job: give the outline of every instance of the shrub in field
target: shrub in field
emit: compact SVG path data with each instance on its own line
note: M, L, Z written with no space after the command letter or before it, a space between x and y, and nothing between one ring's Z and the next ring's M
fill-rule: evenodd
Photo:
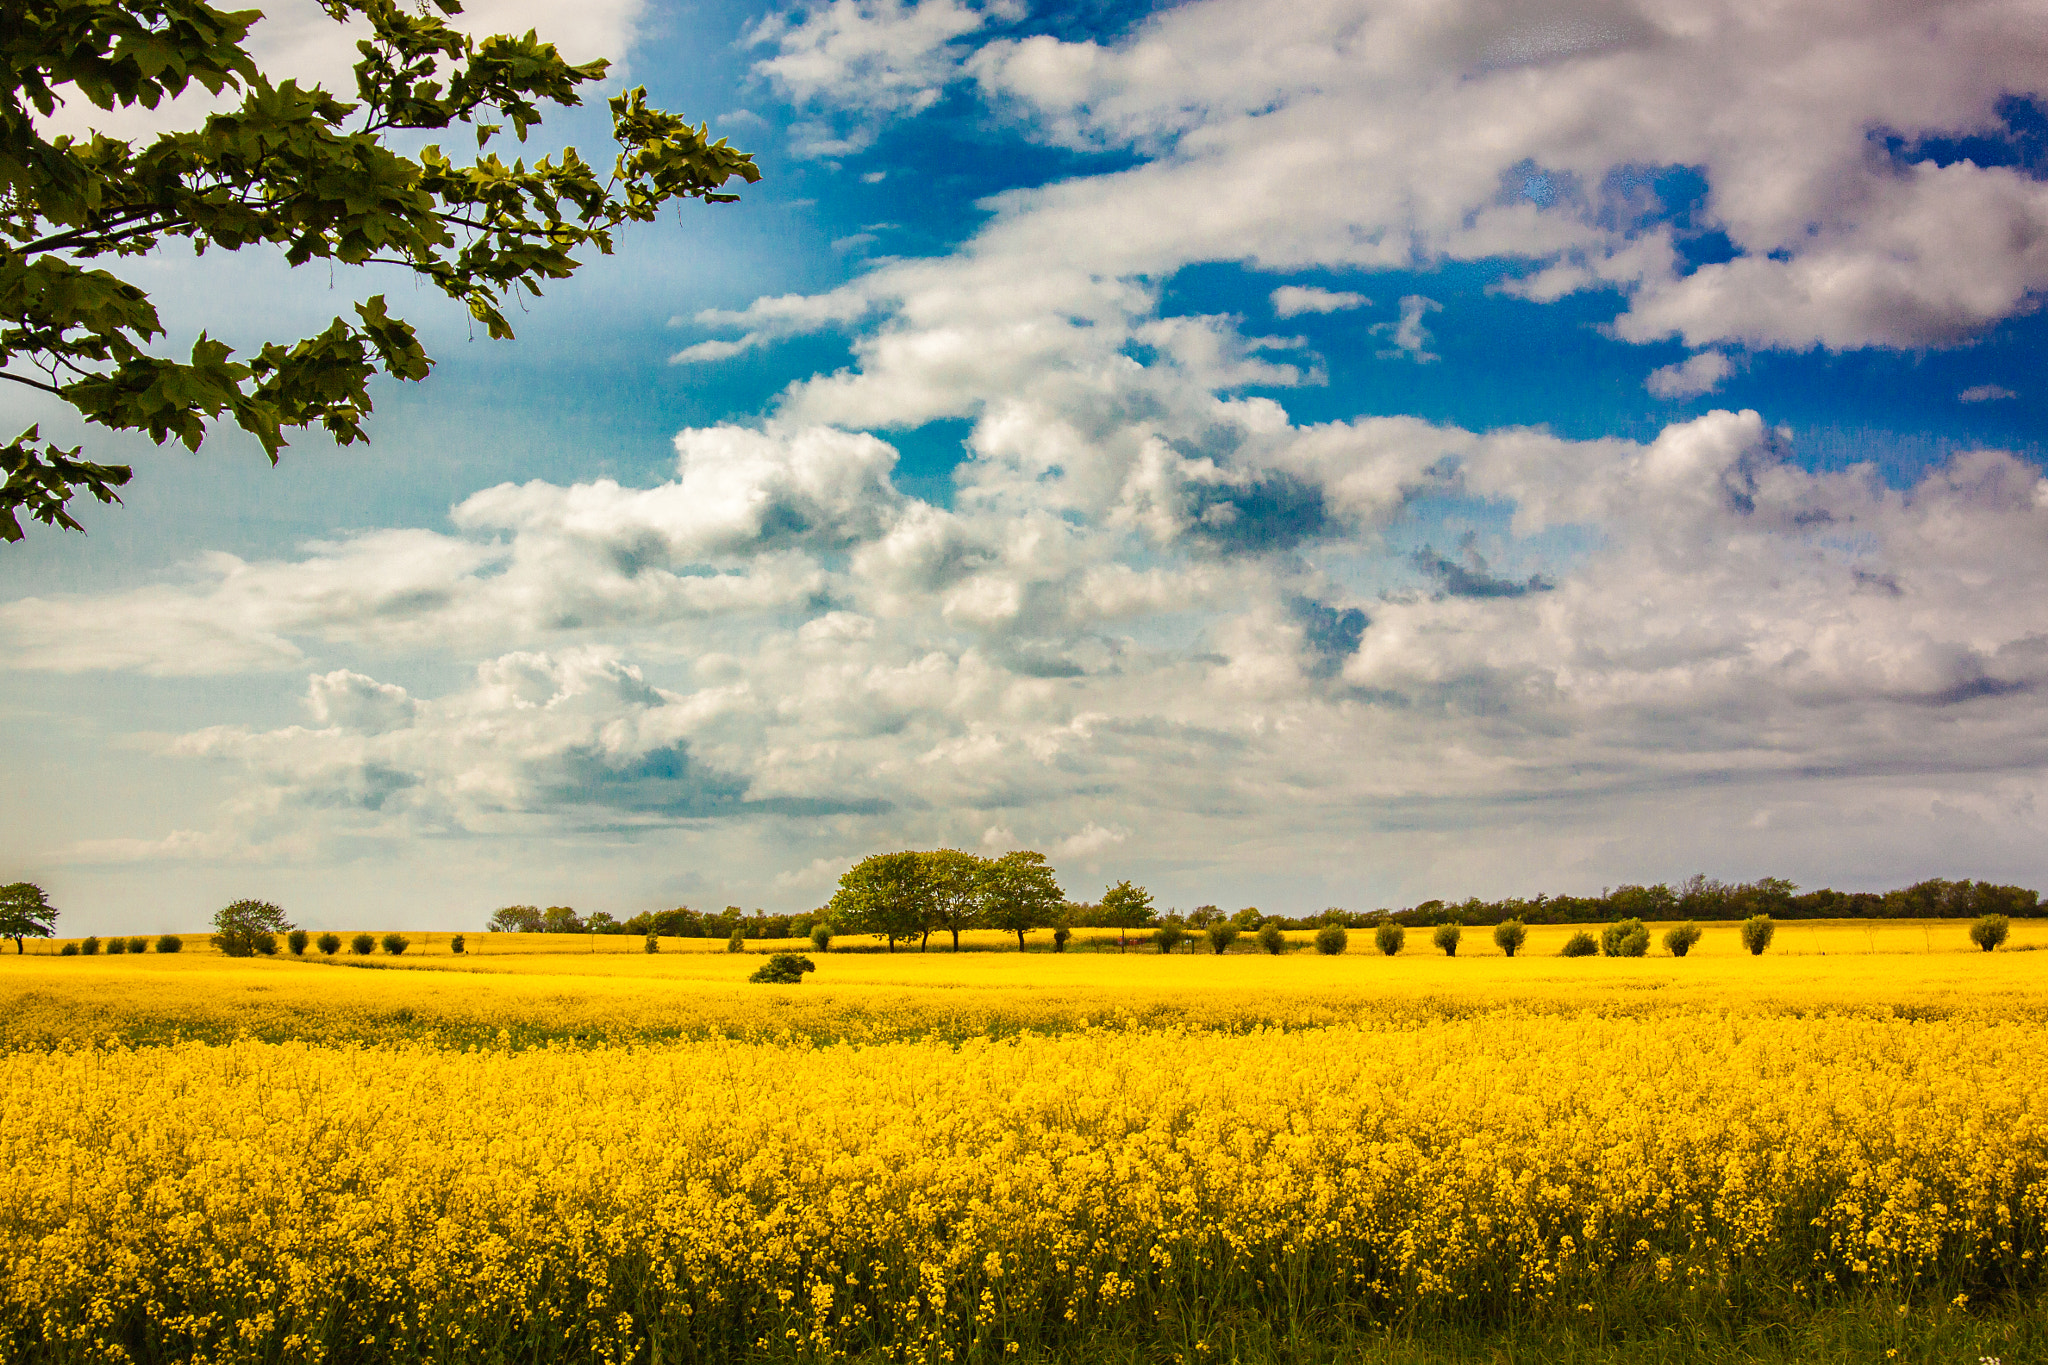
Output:
M376 941L372 935L366 932L359 932L350 939L350 947L353 954L366 956L371 954L375 949Z
M1227 922L1219 922L1208 925L1204 932L1212 951L1219 955L1226 953L1239 934L1237 926Z
M342 941L338 935L332 932L324 932L318 938L315 945L323 955L331 956L338 952L342 945Z
M388 932L382 936L381 943L384 952L389 955L402 955L410 945L409 940L404 936L395 932Z
M128 939L127 947L130 954L141 954L147 952L147 941L145 937L136 936Z
M107 955L124 955L127 950L127 940L119 936L109 937L104 946Z
M1663 938L1664 946L1672 956L1682 958L1703 938L1703 931L1693 922L1688 921L1667 931Z
M1405 931L1402 926L1391 921L1384 921L1375 928L1375 945L1383 955L1392 956L1401 953L1405 943Z
M96 936L87 936L79 942L78 947L80 953L88 956L100 954L102 945L101 940Z
M294 928L286 935L286 943L289 950L294 956L304 956L310 940L310 935L303 929Z
M1315 950L1322 955L1343 955L1348 949L1348 932L1342 924L1324 924L1316 933L1314 941Z
M832 938L832 931L829 925L822 923L817 923L811 928L809 938L813 949L821 954L829 952Z
M1774 937L1775 929L1774 921L1767 915L1753 915L1746 919L1741 926L1741 937L1744 945L1752 955L1761 955L1768 947Z
M644 936L643 945L643 953L649 955L658 954L660 950L659 935L650 931Z
M804 974L815 970L815 965L807 956L791 953L775 953L749 976L749 982L776 984L800 984Z
M1462 935L1461 927L1453 922L1436 926L1433 936L1433 944L1449 957L1455 957Z
M460 955L466 952L466 936L458 933L451 937L449 946L452 954Z
M1969 931L1971 940L1985 952L1994 951L2006 941L2009 935L2009 918L2002 914L1989 914L1976 919Z
M1186 938L1186 931L1179 924L1169 921L1160 925L1152 935L1159 952L1169 954Z
M277 937L273 934L266 931L255 934L253 940L253 948L256 953L266 956L273 956L277 953L279 945Z
M1256 937L1260 949L1270 955L1280 955L1286 951L1286 935L1277 923L1268 922L1260 927Z
M182 940L178 936L170 934L163 934L156 940L155 951L160 954L176 954L182 950Z
M1527 939L1527 928L1520 919L1510 918L1497 925L1493 932L1493 940L1508 958L1513 958Z
M1054 926L1053 939L1055 952L1063 952L1072 935L1071 927L1064 923Z
M1627 918L1603 927L1600 939L1601 955L1612 957L1641 957L1647 953L1650 940L1648 929L1639 918Z
M727 953L745 953L744 931L735 928L729 936L726 947Z
M74 956L79 955L80 947L79 943L64 943L60 949L58 955L63 956Z
M1566 957L1583 957L1596 955L1600 952L1599 944L1592 934L1585 931L1579 931L1568 940L1560 951L1560 955Z

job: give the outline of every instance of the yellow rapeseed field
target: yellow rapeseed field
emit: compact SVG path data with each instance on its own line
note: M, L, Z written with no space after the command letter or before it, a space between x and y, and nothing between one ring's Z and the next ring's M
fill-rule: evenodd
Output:
M969 1362L1141 1338L1193 1364L1233 1321L1302 1330L1439 1321L1597 1323L1734 1317L1839 1299L1962 1313L2037 1293L2048 1242L2048 959L2036 953L1854 952L1862 933L1842 930L1813 950L1629 960L1402 955L1165 958L1108 954L831 954L800 988L745 985L758 956L711 953L426 956L361 967L212 957L0 958L9 1045L0 1055L0 1359L274 1361L593 1359Z

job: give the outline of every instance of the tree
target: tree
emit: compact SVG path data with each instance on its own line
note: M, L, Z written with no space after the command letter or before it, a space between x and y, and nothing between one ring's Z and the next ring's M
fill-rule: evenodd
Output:
M1021 850L1008 852L987 865L982 878L983 922L990 927L1015 932L1022 953L1028 930L1054 923L1065 897L1043 855L1033 851Z
M1663 939L1665 946L1672 956L1682 958L1702 939L1703 933L1695 923L1688 921L1674 927L1666 932Z
M8 66L0 139L0 377L64 400L89 422L199 448L210 421L224 416L257 438L274 464L288 432L318 424L342 445L365 439L372 376L424 380L433 364L410 327L374 295L312 338L264 345L244 361L202 332L185 362L146 349L165 332L145 290L90 261L143 255L176 238L200 251L279 247L290 265L395 265L464 306L493 339L513 336L500 304L574 273L584 250L610 254L616 227L655 219L671 201L731 202L725 183L760 179L751 158L648 103L641 87L609 100L618 153L607 177L574 150L508 165L486 148L507 121L521 143L549 106L579 105L578 87L603 79L606 62L571 65L533 34L470 39L443 21L461 10L455 0L433 0L434 15L393 0L320 0L335 22L367 21L352 102L263 75L245 46L259 11L222 12L199 0L9 0L0 35ZM115 503L133 471L56 447L31 427L0 451L0 539L21 539L20 513L77 531L68 503L79 496ZM240 106L207 118L199 130L163 133L140 147L100 135L45 137L36 124L64 103L153 108L191 86L241 94ZM461 166L434 144L406 156L420 132L460 126L476 138L477 159Z
M1994 951L2004 943L2009 935L2009 918L2002 914L1987 914L1977 919L1970 927L1969 935L1973 943L1986 952Z
M1399 954L1402 950L1405 942L1405 929L1400 925L1390 920L1385 920L1377 925L1375 931L1375 943L1378 949L1383 955L1392 956Z
M1433 936L1433 943L1448 957L1455 957L1462 935L1461 926L1455 923L1446 923L1436 927Z
M1270 955L1280 955L1286 951L1287 939L1277 920L1269 920L1258 929L1257 938L1261 950Z
M1171 954L1180 942L1186 938L1186 931L1180 921L1169 919L1162 922L1155 930L1153 937L1159 951L1163 954Z
M1753 915L1743 921L1740 931L1743 944L1754 955L1760 956L1765 952L1774 936L1775 924L1768 915Z
M509 905L496 910L487 922L486 928L488 932L540 932L542 927L542 912L538 907L530 905Z
M1146 927L1153 919L1153 897L1145 888L1133 886L1130 881L1124 880L1106 889L1100 904L1098 917L1103 926L1119 928L1120 952L1127 948L1129 930Z
M1493 932L1493 940L1508 958L1512 959L1527 939L1527 928L1520 919L1510 918L1497 925Z
M1207 926L1203 932L1214 954L1221 955L1226 953L1239 935L1239 929L1235 924L1224 920L1220 920Z
M1604 926L1600 938L1600 947L1603 955L1611 957L1640 957L1646 954L1650 940L1649 931L1640 919L1628 918Z
M988 860L960 850L947 848L918 854L928 902L928 914L921 928L922 937L936 928L951 933L953 952L959 952L961 931L978 926L982 907L981 879Z
M585 932L586 926L584 921L570 906L550 906L541 914L540 932L555 934L572 934Z
M273 903L243 898L234 902L217 912L214 918L215 931L212 937L215 947L228 956L245 957L258 952L275 952L275 935L289 932L292 928L282 909ZM266 939L270 946L265 948Z
M892 953L896 942L919 936L929 918L929 896L921 854L906 851L868 856L844 873L828 907L835 923L843 932L870 934L885 938Z
M1317 930L1314 942L1316 951L1323 955L1336 956L1345 954L1348 948L1348 932L1342 923L1325 923Z
M55 922L60 912L49 905L46 895L38 885L27 882L17 882L0 888L0 936L14 940L19 956L24 950L24 938L29 937L48 938L53 936Z

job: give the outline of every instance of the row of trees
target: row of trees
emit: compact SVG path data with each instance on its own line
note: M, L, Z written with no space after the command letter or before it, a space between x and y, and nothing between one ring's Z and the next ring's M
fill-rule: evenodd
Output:
M816 910L787 915L756 910L749 914L738 906L727 906L722 912L696 911L686 906L640 913L622 921L603 910L584 916L567 906L540 907L522 904L502 907L490 916L485 926L490 932L628 935L701 938L729 938L736 932L749 939L806 938L815 924L827 921L826 911Z
M954 849L876 854L860 861L843 875L827 910L837 932L874 935L885 938L892 953L898 941L918 940L921 951L933 932L949 932L956 953L961 932L981 927L1015 933L1022 952L1027 932L1042 927L1066 928L1066 898L1043 854L1021 849L991 859Z

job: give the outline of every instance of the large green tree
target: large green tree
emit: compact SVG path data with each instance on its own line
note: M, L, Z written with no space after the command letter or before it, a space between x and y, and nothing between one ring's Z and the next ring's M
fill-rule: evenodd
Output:
M1144 927L1152 922L1153 914L1153 898L1146 888L1133 886L1129 880L1124 880L1106 889L1100 903L1099 918L1105 925L1120 928L1119 943L1120 951L1127 947L1129 930Z
M23 942L26 937L48 938L53 935L55 921L59 912L49 905L45 892L34 883L18 882L0 887L0 937L10 938L15 942L18 956L23 952Z
M1033 851L1020 850L1006 853L989 864L982 878L982 917L986 926L1016 933L1021 953L1029 930L1053 924L1064 906L1064 895L1043 855Z
M214 946L227 956L248 957L259 951L267 953L275 951L275 935L289 932L293 928L281 907L269 902L252 899L240 899L222 908L214 918L215 932L212 936Z
M947 848L920 854L929 899L930 913L926 922L926 930L944 930L951 934L953 951L959 952L961 931L979 926L982 907L981 884L987 860L965 851Z
M843 933L869 934L885 938L891 953L897 941L918 938L931 920L931 891L925 876L924 854L905 851L868 856L844 873L828 907L836 927Z
M683 198L725 203L727 182L760 178L750 157L648 103L641 88L609 100L618 155L604 172L569 148L530 163L488 151L507 123L521 143L549 106L580 104L579 88L604 77L606 62L571 65L533 34L472 39L443 21L461 6L440 0L416 12L395 0L320 0L334 21L366 20L352 100L264 76L245 46L259 10L224 12L198 0L7 0L0 10L6 88L0 102L0 378L61 399L93 424L198 448L211 422L225 417L256 437L274 464L288 433L318 424L342 445L362 440L374 375L420 381L434 364L410 327L375 294L313 337L268 342L246 358L202 332L184 360L151 350L166 334L146 291L98 262L142 256L177 238L199 251L271 247L293 265L395 265L464 306L494 339L513 336L501 304L573 273L584 250L611 253L613 230ZM20 514L75 530L74 498L115 502L133 470L59 447L31 427L0 450L0 539L21 539ZM139 145L105 136L45 135L36 124L66 105L154 107L193 86L242 98L195 129L163 133ZM417 131L461 127L477 155L461 164L435 144L406 155Z

